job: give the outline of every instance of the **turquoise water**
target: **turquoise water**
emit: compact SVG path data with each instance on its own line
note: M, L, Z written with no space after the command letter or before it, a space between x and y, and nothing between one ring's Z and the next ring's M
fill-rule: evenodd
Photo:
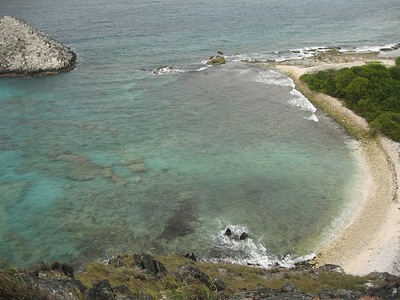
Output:
M267 265L276 261L279 256L289 254L295 257L313 252L351 199L359 170L354 148L350 139L341 129L294 90L292 82L283 75L240 59L276 59L299 55L289 50L320 46L339 46L346 49L370 47L398 43L400 6L396 1L304 1L294 4L289 1L144 1L70 1L58 2L43 0L30 3L15 1L0 4L0 15L11 15L23 19L73 48L78 53L78 66L73 72L42 78L0 78L0 257L18 266L27 266L42 260L59 260L81 263L89 259L127 252L178 253L193 252L206 259L229 259L243 262L255 260ZM250 240L240 243L224 239L221 234L228 227L250 233ZM225 66L205 68L204 60L222 50L229 60ZM179 71L161 75L152 74L153 69L164 65L175 66Z

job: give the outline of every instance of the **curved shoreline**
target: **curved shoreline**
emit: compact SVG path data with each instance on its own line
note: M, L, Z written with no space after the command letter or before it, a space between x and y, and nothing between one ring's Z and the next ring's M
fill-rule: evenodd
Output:
M305 95L312 103L316 105L341 125L354 137L360 142L359 152L364 159L360 159L361 166L366 172L363 176L362 188L367 196L357 195L355 200L362 206L356 215L352 216L347 226L340 231L338 235L320 249L317 256L317 264L322 265L327 263L340 265L348 274L363 275L376 271L380 272L399 273L398 262L400 231L400 206L398 202L400 198L399 184L400 172L400 144L393 142L382 136L375 136L364 119L358 116L342 105L339 100L324 94L311 91L299 78L304 72L312 72L330 68L340 68L363 64L366 60L361 59L348 63L323 63L306 67L285 63L274 66L279 70L283 72L293 79L297 89ZM368 183L367 177L372 178L372 182Z

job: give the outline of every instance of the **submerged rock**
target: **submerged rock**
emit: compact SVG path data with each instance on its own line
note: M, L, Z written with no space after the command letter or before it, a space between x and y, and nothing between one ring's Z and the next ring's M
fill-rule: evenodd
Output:
M139 163L141 164L134 164L127 167L131 170L132 173L142 173L147 171L148 170L147 166L143 163Z
M175 210L171 218L169 218L166 224L164 229L159 236L162 239L170 240L193 233L197 224L199 219L197 213L197 207L195 202L192 199L181 202Z
M74 181L85 181L90 180L97 176L101 172L101 167L93 163L88 157L80 155L68 154L63 154L56 157L56 160L67 162L67 177Z
M76 62L76 54L69 48L63 45L21 20L16 19L12 17L6 16L0 20L0 76L25 76L51 74L72 70L75 66Z

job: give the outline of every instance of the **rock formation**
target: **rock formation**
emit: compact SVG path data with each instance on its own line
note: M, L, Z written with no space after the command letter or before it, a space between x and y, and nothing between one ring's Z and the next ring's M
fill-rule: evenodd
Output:
M226 61L225 57L217 55L218 56L213 56L208 59L206 63L206 64L213 65L221 65L226 63Z
M0 76L33 76L58 73L71 70L75 67L76 59L76 54L69 48L63 45L21 20L16 19L12 17L6 16L0 20Z
M104 300L120 300L125 299L140 300L163 299L211 299L226 300L309 299L331 300L336 299L399 299L400 278L386 273L372 273L365 277L353 276L342 273L340 266L330 265L318 267L303 264L300 270L296 268L292 269L276 268L272 270L220 263L214 264L197 262L174 255L154 258L148 254L133 254L113 257L106 262L90 262L84 270L75 272L71 265L58 262L48 264L42 263L32 268L25 270L10 269L4 262L0 264L0 299Z

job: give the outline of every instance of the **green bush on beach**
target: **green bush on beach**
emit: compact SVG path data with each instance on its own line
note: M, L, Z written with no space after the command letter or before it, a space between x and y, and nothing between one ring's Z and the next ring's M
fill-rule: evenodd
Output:
M391 67L387 67L378 62L371 62L365 65L337 70L330 70L309 74L305 74L300 77L302 81L306 82L310 89L316 91L324 93L334 97L342 99L347 107L366 119L371 126L395 141L400 142L400 58L397 58L395 66Z

